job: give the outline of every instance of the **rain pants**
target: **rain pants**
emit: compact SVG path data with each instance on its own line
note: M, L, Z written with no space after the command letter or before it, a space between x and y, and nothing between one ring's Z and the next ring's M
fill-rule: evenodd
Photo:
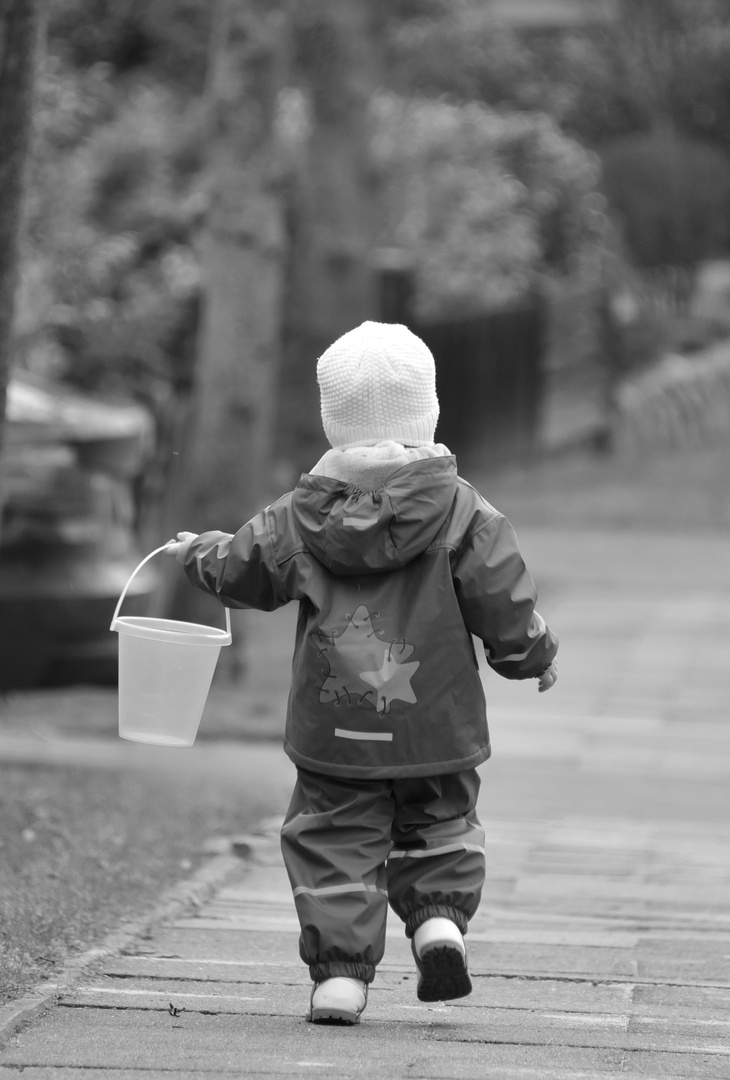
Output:
M301 926L300 953L315 982L340 974L371 982L384 951L388 904L403 921L408 938L427 919L437 915L452 919L465 934L469 919L477 912L484 880L484 833L474 810L480 781L475 769L434 777L370 780L325 776L300 770L282 833L282 849Z

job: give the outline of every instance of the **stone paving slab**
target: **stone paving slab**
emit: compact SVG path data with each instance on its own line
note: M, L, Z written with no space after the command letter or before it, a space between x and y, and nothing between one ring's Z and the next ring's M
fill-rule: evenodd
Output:
M625 1063L619 1074L612 1059L608 1059L605 1070L595 1071L588 1065L578 1073L568 1072L569 1065L549 1066L538 1059L545 1056L537 1051L538 1065L532 1066L527 1063L516 1065L513 1060L518 1056L509 1050L504 1055L489 1047L489 1062L486 1054L478 1048L460 1048L459 1067L459 1080L564 1080L569 1075L579 1080L603 1080L620 1075L621 1080L664 1080L665 1076L681 1077L719 1077L723 1080L726 1074L712 1070L701 1072L661 1072L668 1067L666 1060L658 1064L650 1058L648 1063L643 1055L630 1055L641 1060L631 1063L645 1066L644 1071L636 1071ZM265 1058L260 1069L256 1066L253 1057L249 1055L244 1066L216 1072L212 1075L245 1075L248 1080L267 1080L274 1075L299 1077L317 1074L345 1079L368 1074L366 1067L354 1072L340 1060L320 1060L325 1056L319 1053L316 1060L305 1060L289 1063L283 1061L274 1074ZM453 1080L453 1058L434 1049L427 1057L419 1056L405 1066L397 1076L414 1080ZM52 1067L26 1067L22 1072L23 1080L110 1080L108 1069ZM170 1070L136 1070L122 1069L113 1071L114 1080L170 1080ZM211 1072L176 1069L174 1075L181 1080L210 1080ZM17 1080L18 1069L0 1067L0 1078ZM525 1062L525 1055L519 1055L521 1061Z
M726 1078L728 1063L726 1049L708 1040L673 1038L671 1048L655 1049L652 1032L631 1035L617 1023L599 1030L535 1021L528 1024L495 1013L488 1023L453 1017L458 1010L446 1006L430 1021L414 1018L398 1022L374 1014L370 1022L354 1029L320 1028L281 1014L273 1001L276 1015L239 1017L187 1015L174 1019L164 1012L106 1011L91 1022L83 1010L59 1008L38 1024L46 1033L46 1051L40 1056L29 1047L5 1055L4 1065L66 1067L72 1064L85 1070L108 1068L111 1061L115 1070L164 1068L168 1073L200 1069L208 1072L271 1075L315 1067L332 1064L340 1068L339 1076L455 1076L484 1075L469 1070L500 1066L563 1069L566 1076L589 1070L604 1074L622 1074L627 1065L644 1075Z
M475 974L525 974L583 979L617 978L674 981L680 980L730 987L730 962L723 950L728 948L728 938L702 935L687 941L680 930L670 935L665 932L660 942L647 935L619 933L618 943L612 943L608 933L600 946L563 939L552 945L542 941L543 933L505 935L508 940L499 940L499 935L475 932L468 937L470 965ZM270 962L273 957L296 956L297 932L290 917L277 926L276 919L263 919L257 927L254 919L244 916L240 923L229 922L221 928L219 920L204 918L177 921L174 926L162 929L150 939L149 946L156 953L195 962L204 952L206 960L249 963L258 955ZM390 938L385 960L393 968L394 951L400 967L411 970L412 962L405 942L396 952ZM281 938L287 943L283 952Z
M556 980L497 976L472 969L474 994L460 1003L464 1007L483 1006L523 1010L546 1008L575 1013L625 1012L637 997L633 983ZM120 1007L137 1007L134 995L150 991L172 997L183 987L184 992L201 996L234 995L242 983L249 988L275 985L295 987L299 1005L308 998L309 985L300 968L287 968L283 965L270 964L239 969L232 980L230 970L218 967L218 980L208 973L208 978L200 978L200 969L190 972L189 979L166 979L163 974L153 977L137 974L120 980L112 975L85 982L63 999L66 1004L90 997L101 988L105 999L113 997L117 990L128 991ZM383 964L379 969L372 993L379 998L392 991L411 996L414 977L412 966ZM730 992L709 988L704 993L716 997L706 997L699 1011L709 1019L726 1007ZM648 999L647 1013L663 1015L662 1008L667 1007L665 998ZM409 1009L416 1005L405 996ZM696 1004L698 999L696 993L691 1000ZM657 1003L656 1009L651 1003L654 999Z
M653 985L647 984L636 985L633 995L634 1006L638 1009L645 1009L656 1015L676 1015L686 1009L693 1016L713 1018L726 1021L730 1015L730 987L697 986L690 983L668 983L664 982Z
M553 1069L543 1066L536 1068L486 1064L483 1059L470 1062L461 1060L459 1077L467 1080L565 1080L566 1072L564 1068ZM108 1069L84 1068L30 1067L22 1071L23 1080L110 1080ZM308 1076L314 1073L346 1079L354 1074L344 1070L342 1062L317 1060L296 1062L292 1064L282 1063L276 1074L280 1076ZM446 1080L454 1075L450 1067L452 1063L433 1061L440 1055L430 1055L426 1061L418 1057L399 1075L419 1080ZM170 1072L166 1070L133 1070L124 1069L113 1071L114 1080L170 1080ZM175 1077L181 1080L210 1080L210 1071L175 1070ZM252 1069L250 1059L245 1068L246 1080L260 1080L275 1075L269 1070ZM580 1080L606 1080L607 1075L616 1076L615 1072L582 1071L578 1074L571 1073ZM624 1070L620 1073L622 1080L647 1080L647 1074ZM0 1080L17 1080L18 1069L0 1067ZM230 1075L241 1075L240 1071L233 1070Z
M271 1071L275 1073L283 1062L298 1061L304 1047L324 1046L329 1053L338 1050L350 1060L365 1049L369 1060L362 1064L379 1075L397 1076L421 1044L449 1043L452 1054L461 1053L465 1044L480 1046L487 1062L493 1047L499 1052L514 1046L517 1059L530 1049L539 1050L546 1065L571 1060L571 1067L592 1059L594 1066L638 1054L655 1056L658 1061L691 1064L690 1057L729 1065L727 1045L720 1045L714 1032L668 1032L665 1024L660 1034L649 1025L632 1027L627 1017L574 1016L518 1013L507 1010L487 1010L445 1005L426 1008L416 1004L410 1012L393 1019L388 1007L373 1004L369 1022L354 1029L325 1028L305 1024L300 1014L288 1015L281 992L271 997L270 1014L249 1012L244 1017L223 1013L184 1013L175 1018L165 1010L98 1010L93 1014L82 1008L58 1008L35 1025L45 1036L42 1050L28 1039L5 1051L2 1064L15 1066L38 1065L101 1067L113 1063L115 1068L229 1069L238 1063L239 1069L268 1048ZM274 1065L269 1054L274 1046L278 1057ZM656 1054L657 1034L664 1044Z
M301 962L293 958L281 961L270 959L263 961L203 960L137 955L127 955L109 961L100 968L100 975L110 979L147 980L158 980L172 985L178 981L184 982L193 981L200 983L208 982L230 984L263 981L271 978L273 968L279 983L302 983L303 969Z

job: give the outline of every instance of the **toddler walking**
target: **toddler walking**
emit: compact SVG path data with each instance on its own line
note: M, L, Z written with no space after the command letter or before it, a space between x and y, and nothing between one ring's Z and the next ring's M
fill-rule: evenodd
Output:
M231 606L272 610L295 599L299 607L284 747L298 771L280 841L301 928L300 953L313 982L308 1020L356 1024L367 1003L367 991L383 956L388 905L403 920L418 971L418 998L425 1002L455 999L471 993L464 936L479 904L485 874L484 835L475 810L480 781L476 768L490 756L485 702L472 637L482 639L490 667L508 679L537 678L540 692L555 684L557 639L535 609L536 592L509 522L458 475L455 457L433 438L439 411L433 357L424 343L404 326L366 322L331 345L317 362L323 428L332 447L290 492L242 526L236 534L181 532L168 550L182 564L191 582Z

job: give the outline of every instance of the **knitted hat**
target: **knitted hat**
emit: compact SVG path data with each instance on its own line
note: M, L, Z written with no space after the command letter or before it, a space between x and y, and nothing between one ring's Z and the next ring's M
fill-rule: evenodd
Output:
M334 448L345 449L355 445L391 439L404 444L433 442L439 407L436 391L434 358L424 342L403 325L368 321L339 338L320 357L317 367L317 376L320 389L322 422L326 436Z

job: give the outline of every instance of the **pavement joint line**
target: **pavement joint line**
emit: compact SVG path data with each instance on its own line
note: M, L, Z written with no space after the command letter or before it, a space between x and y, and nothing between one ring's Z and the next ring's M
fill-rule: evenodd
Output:
M86 974L97 964L121 955L125 947L157 924L180 916L184 911L199 908L248 863L255 862L256 844L245 857L228 853L210 857L192 876L172 885L153 908L136 919L125 921L99 943L65 963L58 978L44 981L23 996L0 1007L0 1050L4 1047L11 1036L57 1004L62 993L73 988L80 978ZM268 817L263 823L265 833L270 827L271 823ZM251 835L257 835L255 827Z
M650 1053L656 1056L664 1055L673 1056L691 1056L704 1055L720 1057L730 1056L730 1048L719 1045L697 1046L688 1044L679 1046L673 1046L669 1049L656 1049L646 1046L619 1046L614 1048L625 1054L645 1054ZM524 1039L519 1041L511 1039L491 1039L487 1038L477 1039L464 1039L455 1035L449 1042L476 1045L509 1046L554 1049L555 1043L550 1041ZM573 1042L570 1049L593 1050L601 1051L608 1049L605 1045L586 1042ZM680 1080L676 1076L671 1080Z
M470 974L473 980L495 980L499 979L532 982L555 982L585 984L596 986L616 986L625 985L635 987L651 986L684 989L707 989L730 990L730 982L721 982L655 979L626 976L605 977L556 974L530 974L522 972L479 972L470 967ZM179 982L204 982L213 985L270 985L266 980L216 978L203 980L183 975L145 975L125 973L117 974L101 973L100 977L121 980L144 979L148 981ZM75 992L133 993L138 992L102 987L87 987L73 986ZM412 974L412 968L403 965L389 967L388 974ZM292 967L289 963L269 965L247 962L251 966ZM195 966L201 963L217 964L219 961L206 961L192 960L187 962ZM278 982L282 985L299 986L300 982ZM140 990L139 993L158 993L158 991L148 991ZM237 963L234 961L222 961L221 963Z
M639 978L632 976L616 976L611 978L586 976L573 976L557 974L531 974L519 972L493 972L482 974L470 969L471 978L509 979L540 982L544 981L573 983L580 984L586 983L596 986L628 985L635 986L649 986L700 989L730 989L730 983L726 982L685 981Z
M458 1007L465 1010L478 1009L490 1012L514 1012L527 1013L538 1019L574 1024L578 1021L587 1025L624 1026L628 1030L632 1022L638 1021L643 1025L673 1025L677 1022L675 1017L665 1017L644 1013L622 1013L592 1012L576 1008L548 1011L529 1005L501 1004L472 1004L463 1001ZM68 1002L60 1000L59 1008L116 1011L169 1012L169 1007L150 1005L129 1006L77 1001ZM213 1002L239 1001L246 1002L266 1001L265 997L255 996L188 994L177 993L174 998L198 998ZM725 1028L730 1027L730 1021L713 1018L703 1018L693 1017L693 1023L699 1026ZM227 1014L225 1009L183 1009L179 1012L194 1012L200 1015L220 1015ZM399 1004L397 1008L422 1010L427 1007L422 1004ZM379 987L379 994L396 992L395 988ZM149 991L141 990L134 992L141 996L151 996ZM156 992L161 997L167 997L168 993ZM301 984L276 984L295 987ZM109 993L119 992L111 989ZM244 1010L240 1015L247 1015ZM427 1011L435 1011L429 1007Z
M62 1069L82 1073L93 1070L111 1074L122 1073L128 1076L130 1073L138 1073L141 1078L150 1071L146 1069L130 1069L126 1066L102 1065L64 1065L44 1064L37 1066L11 1062L2 1064L1 1069L6 1070L14 1070L21 1073L27 1069L33 1068L46 1073L50 1078L54 1071ZM180 1071L177 1067L170 1068L160 1065L156 1065L154 1071L158 1073L166 1073L176 1077L208 1075L218 1078L221 1074L219 1069L211 1070L198 1067L193 1070ZM266 1073L266 1078L278 1076L287 1077L291 1080L291 1073ZM235 1076L231 1071L228 1075Z
M159 981L167 983L201 983L212 986L224 985L237 986L235 985L268 986L273 985L273 981L264 979L209 979L203 980L188 976L169 976L171 977L149 975L133 976L128 975L120 976L104 976L119 979L144 979L150 982ZM72 989L77 993L89 993L93 992L108 993L145 993L156 994L160 991L147 990L131 991L129 990L99 987L81 987L77 986ZM301 980L293 982L277 979L275 985L290 986L302 986Z
M206 965L216 966L221 965L252 967L290 968L295 965L288 962L250 961L234 961L202 959L189 960L185 958L176 958L175 962L190 964L195 966ZM120 980L142 978L153 980L175 981L181 979L188 981L190 977L185 976L158 974L145 974L111 971L113 972L100 972L101 976ZM151 962L158 962L159 958L151 956L133 957L131 959L147 960ZM249 981L223 978L209 980L213 982L224 982ZM129 957L125 953L125 959Z
M493 1012L511 1011L528 1013L537 1020L554 1020L574 1026L578 1018L587 1025L600 1026L621 1026L627 1036L631 1036L631 1023L638 1020L642 1025L663 1024L668 1025L677 1022L672 1018L663 1018L644 1015L624 1014L586 1013L577 1011L547 1012L529 1007L490 1005L480 1005L480 1009ZM152 1005L126 1007L118 1005L71 1003L61 1003L59 1007L80 1010L98 1010L108 1012L169 1012L168 1008L161 1005L157 1007ZM657 1052L693 1055L700 1053L708 1053L714 1056L730 1056L730 1046L719 1044L706 1046L687 1044L682 1047L674 1047ZM515 1042L511 1040L481 1039L459 1039L458 1035L451 1041L460 1042L476 1042L493 1045L528 1045L532 1046L553 1045L539 1040ZM210 1008L191 1010L195 1015L204 1016L235 1015L253 1015L279 1017L279 1012L249 1013L227 1013L225 1009ZM707 1026L726 1026L727 1021L711 1020L694 1021ZM646 1052L646 1047L625 1047L621 1048L630 1052ZM586 1049L599 1049L603 1047L580 1043L574 1045ZM422 1009L423 1005L404 1005L403 1008ZM428 1011L448 1011L448 1007L432 1008ZM241 1000L264 1001L266 998L247 998Z

